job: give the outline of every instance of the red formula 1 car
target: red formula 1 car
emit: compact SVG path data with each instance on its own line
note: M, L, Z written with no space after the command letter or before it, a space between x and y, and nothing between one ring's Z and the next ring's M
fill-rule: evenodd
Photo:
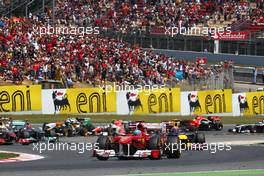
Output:
M209 130L214 130L221 131L223 129L223 125L219 116L210 116L207 118L203 116L197 116L195 119L191 120L185 120L181 121L181 127L185 128L187 130L191 131L202 130L200 131Z
M179 147L178 149L179 140L178 135L169 134L163 132L167 126L161 123L151 124L144 123L138 122L135 129L129 127L126 130L126 134L122 135L123 134L117 135L110 135L106 134L99 136L97 141L98 145L98 149L94 149L94 156L101 160L107 160L111 157L118 157L119 159L132 158L140 158L161 159L162 156L167 156L167 158L179 158L181 154ZM124 130L121 130L124 126L118 129L122 131ZM130 129L134 132L129 132L129 128Z

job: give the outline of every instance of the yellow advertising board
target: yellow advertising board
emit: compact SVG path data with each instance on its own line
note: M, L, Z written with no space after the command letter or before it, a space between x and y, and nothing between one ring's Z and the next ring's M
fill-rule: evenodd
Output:
M196 103L196 108L195 106L193 114L205 114L224 113L231 113L232 111L232 90L230 89L224 89L220 90L215 90L201 91L197 91L197 98L196 98L198 103ZM189 98L190 106L192 105L191 98Z
M137 106L136 110L135 108L134 114L148 114L165 113L180 112L180 89L178 88L165 88L161 89L155 89L151 91L144 90L138 93L138 97L137 98L140 102L141 106Z
M264 114L264 91L259 91L261 92L249 92L245 93L246 97L246 99L247 105L243 107L245 108L244 115L255 115Z
M43 98L43 103L45 103L43 106L43 113L53 113L68 114L91 113L114 112L116 112L116 95L114 91L110 91L106 92L99 88L76 88L74 89L65 89L49 90L45 90L42 92Z
M41 101L42 103L41 94L41 86L37 85L32 85L34 86L0 86L0 112L4 113L9 112L30 111L40 111L41 109Z

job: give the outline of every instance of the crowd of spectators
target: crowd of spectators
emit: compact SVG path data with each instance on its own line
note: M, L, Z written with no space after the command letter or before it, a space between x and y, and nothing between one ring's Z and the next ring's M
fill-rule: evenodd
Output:
M156 54L151 50L143 50L142 48L136 47L115 39L103 37L96 35L85 35L81 37L77 35L53 34L40 35L32 29L42 26L41 22L34 19L10 18L0 18L2 25L0 28L0 72L4 80L11 80L19 84L25 79L33 81L50 79L64 81L68 86L72 86L74 82L80 82L87 83L91 85L105 84L109 82L120 84L141 85L167 84L169 80L177 82L183 79L199 79L208 77L216 72L211 66L183 60L178 60L174 58L163 55ZM180 76L175 76L180 72ZM224 66L220 68L224 70Z
M85 35L81 37L77 35L55 34L49 34L41 35L34 30L44 26L52 20L52 13L50 8L46 8L45 14L39 15L30 15L28 19L22 18L12 18L0 17L0 71L1 77L5 80L11 80L20 85L25 79L33 81L50 79L64 81L68 86L72 86L74 82L80 82L87 83L91 85L104 84L107 82L115 82L119 84L145 85L164 84L173 81L177 82L184 79L193 80L205 79L222 71L227 67L222 63L221 67L216 69L208 65L194 62L190 62L183 59L178 59L155 53L151 50L144 50L136 46L130 45L122 41L112 38L103 37L98 35ZM250 9L248 2L236 1L202 1L201 3L191 2L179 2L172 0L62 0L57 0L55 17L57 26L69 26L73 25L82 26L98 26L102 28L110 28L117 31L131 31L131 29L143 29L149 26L169 26L177 24L182 21L183 25L191 25L201 23L205 24L210 19L218 20L220 15L224 15L226 21L234 17L239 19L248 18L252 19L256 21L263 18L263 1L260 0L256 1L257 9Z
M115 31L127 32L138 29L142 30L146 30L147 27L167 27L178 26L181 21L182 26L189 27L200 24L207 25L209 20L218 21L223 17L225 21L236 19L237 21L246 20L251 20L253 24L263 23L264 9L264 4L263 0L255 0L255 7L247 1L222 0L220 1L202 1L199 3L195 1L186 0L181 2L176 0L56 0L56 24L64 24L68 25L73 24L81 26L86 25L92 25L112 29ZM46 13L44 17L42 17L44 21L52 20L52 14L51 9L46 9Z

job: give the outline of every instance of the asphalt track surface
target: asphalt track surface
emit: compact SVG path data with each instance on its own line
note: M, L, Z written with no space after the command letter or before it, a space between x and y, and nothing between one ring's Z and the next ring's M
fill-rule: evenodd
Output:
M259 144L242 146L232 146L231 151L217 151L214 155L209 151L184 151L181 158L176 160L164 158L160 160L136 159L138 160L124 160L120 161L115 158L110 159L107 161L100 161L95 158L91 157L92 153L91 151L86 151L82 154L79 154L78 151L46 151L40 154L37 150L33 150L33 145L27 146L22 146L18 144L11 146L0 146L0 150L14 151L35 154L39 154L45 157L44 159L35 161L0 164L0 176L10 175L14 176L18 176L22 175L29 176L55 175L62 176L72 175L76 176L83 175L125 175L130 174L153 173L183 172L210 171L256 169L264 169L264 145ZM205 132L206 134L207 141L212 142L220 141L226 139L237 139L241 140L264 139L264 135L252 135L248 134L240 135L227 134L226 127L223 132ZM96 141L94 137L83 138L82 136L78 138L68 138L63 140L67 142L89 142Z

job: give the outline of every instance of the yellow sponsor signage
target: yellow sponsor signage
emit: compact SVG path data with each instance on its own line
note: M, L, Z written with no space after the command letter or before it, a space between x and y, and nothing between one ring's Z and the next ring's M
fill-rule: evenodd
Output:
M64 97L60 100L55 100L53 103L58 106L59 110L59 112L63 114L74 113L74 114L81 113L93 113L112 112L116 112L116 93L113 91L109 92L109 91L106 92L99 88L79 88L77 89L67 89L63 96Z
M245 107L245 111L244 115L253 115L264 114L264 91L259 91L261 92L251 92L245 93L248 106L249 107Z
M164 88L160 89L155 89L151 91L144 90L138 93L138 99L140 102L141 106L137 106L137 107L134 114L146 114L165 113L176 112L180 112L180 89L178 88Z
M200 108L195 108L194 114L204 114L223 113L231 113L232 111L232 90L230 89L225 89L221 90L216 90L202 91L198 91L197 94L198 99L200 106Z
M41 100L42 102L41 95L41 86L35 85L33 86L1 86L0 89L0 112L9 112L30 111L34 111L41 110Z

